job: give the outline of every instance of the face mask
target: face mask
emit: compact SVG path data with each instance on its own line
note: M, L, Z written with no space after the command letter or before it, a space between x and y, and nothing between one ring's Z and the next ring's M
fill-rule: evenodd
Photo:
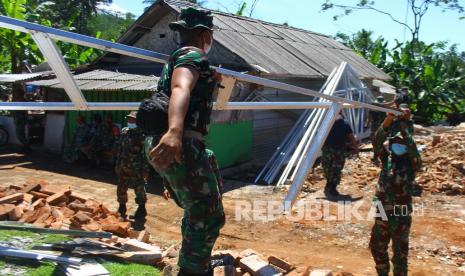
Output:
M127 125L129 129L133 129L137 128L137 124L133 123L128 123L128 125Z
M391 149L394 154L398 156L401 156L407 153L407 147L406 145L394 143L394 144L391 145Z

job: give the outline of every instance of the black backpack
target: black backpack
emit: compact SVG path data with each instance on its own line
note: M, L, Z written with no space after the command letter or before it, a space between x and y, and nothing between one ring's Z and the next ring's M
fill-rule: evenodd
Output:
M142 130L145 135L160 135L168 130L168 107L170 98L163 92L160 91L155 93L152 97L144 100L140 104L136 119L138 128Z

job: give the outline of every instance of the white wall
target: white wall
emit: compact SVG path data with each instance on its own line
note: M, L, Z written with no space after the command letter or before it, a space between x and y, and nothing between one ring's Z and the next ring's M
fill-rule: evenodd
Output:
M50 151L60 153L62 152L63 140L64 129L65 123L65 116L62 114L57 114L49 113L46 117L45 126L44 141L44 145L43 143L44 148Z

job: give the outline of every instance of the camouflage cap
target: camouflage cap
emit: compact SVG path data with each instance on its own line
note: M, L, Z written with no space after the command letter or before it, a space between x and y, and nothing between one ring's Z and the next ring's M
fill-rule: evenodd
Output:
M405 103L403 103L399 105L399 109L402 110L410 110L409 105Z
M385 103L386 102L383 96L378 96L376 99L377 103Z
M137 117L137 111L133 111L129 113L126 117L131 118L132 118L136 119Z
M168 25L172 30L177 31L184 29L205 28L203 29L213 30L213 17L210 11L198 9L196 8L190 7L182 10L178 21L173 22Z

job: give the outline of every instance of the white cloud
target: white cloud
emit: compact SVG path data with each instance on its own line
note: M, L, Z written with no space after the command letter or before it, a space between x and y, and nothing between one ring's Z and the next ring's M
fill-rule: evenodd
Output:
M121 15L122 16L128 13L129 11L121 7L115 3L108 4L100 3L98 5L98 9L107 12L117 15Z

